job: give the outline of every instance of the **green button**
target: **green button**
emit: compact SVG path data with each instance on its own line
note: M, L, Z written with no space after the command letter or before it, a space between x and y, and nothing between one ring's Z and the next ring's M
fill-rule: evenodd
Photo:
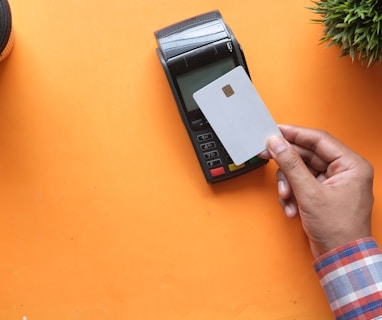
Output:
M253 164L259 162L261 159L256 156L247 161L251 164Z

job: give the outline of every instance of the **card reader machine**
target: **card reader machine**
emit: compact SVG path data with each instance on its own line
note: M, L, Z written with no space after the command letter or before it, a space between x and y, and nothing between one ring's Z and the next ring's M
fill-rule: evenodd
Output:
M255 157L238 166L234 164L194 100L192 94L239 65L243 66L245 70L249 74L244 55L239 44L230 29L224 22L219 11L212 11L169 26L155 32L155 36L158 44L157 53L161 62L171 88L182 119L190 138L208 184L228 179L239 175L264 165L268 161Z

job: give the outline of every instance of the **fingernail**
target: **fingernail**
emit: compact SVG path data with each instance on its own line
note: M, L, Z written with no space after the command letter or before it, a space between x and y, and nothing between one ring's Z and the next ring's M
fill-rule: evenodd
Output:
M284 207L284 211L287 217L290 218L294 218L296 215L296 209L293 205L289 204Z
M267 142L268 147L274 154L278 154L286 150L287 146L287 144L285 140L282 137L278 136L272 136L272 137L268 139L268 144Z
M285 183L283 180L279 180L277 184L278 184L278 192L279 194L283 194L285 191L286 190Z

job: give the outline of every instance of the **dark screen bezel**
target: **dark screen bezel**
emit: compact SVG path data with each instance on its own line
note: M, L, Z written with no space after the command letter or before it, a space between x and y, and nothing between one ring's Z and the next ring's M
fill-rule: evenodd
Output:
M241 65L247 70L247 66L239 63L238 55L234 47L230 51L228 44L232 44L231 40L225 40L224 42L220 42L217 44L211 44L205 48L201 48L184 54L179 56L168 64L168 67L177 96L182 108L183 114L189 119L197 118L202 116L201 110L199 109L188 111L181 91L177 79L179 76L187 73L207 66L225 59L232 59L235 67ZM210 52L211 47L213 48L217 48L214 55L206 54L206 52ZM224 50L220 49L224 47ZM190 63L191 59L193 63Z

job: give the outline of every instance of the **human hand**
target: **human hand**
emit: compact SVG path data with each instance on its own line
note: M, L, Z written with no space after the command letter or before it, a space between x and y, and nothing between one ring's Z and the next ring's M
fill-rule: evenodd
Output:
M273 158L279 167L276 174L280 204L289 218L300 214L303 228L309 240L313 256L317 257L328 251L351 241L371 235L371 214L373 203L373 169L369 162L354 152L341 142L329 134L323 131L293 126L287 126L281 125L280 129L284 137L272 136L267 143L267 150L258 156L265 158Z

